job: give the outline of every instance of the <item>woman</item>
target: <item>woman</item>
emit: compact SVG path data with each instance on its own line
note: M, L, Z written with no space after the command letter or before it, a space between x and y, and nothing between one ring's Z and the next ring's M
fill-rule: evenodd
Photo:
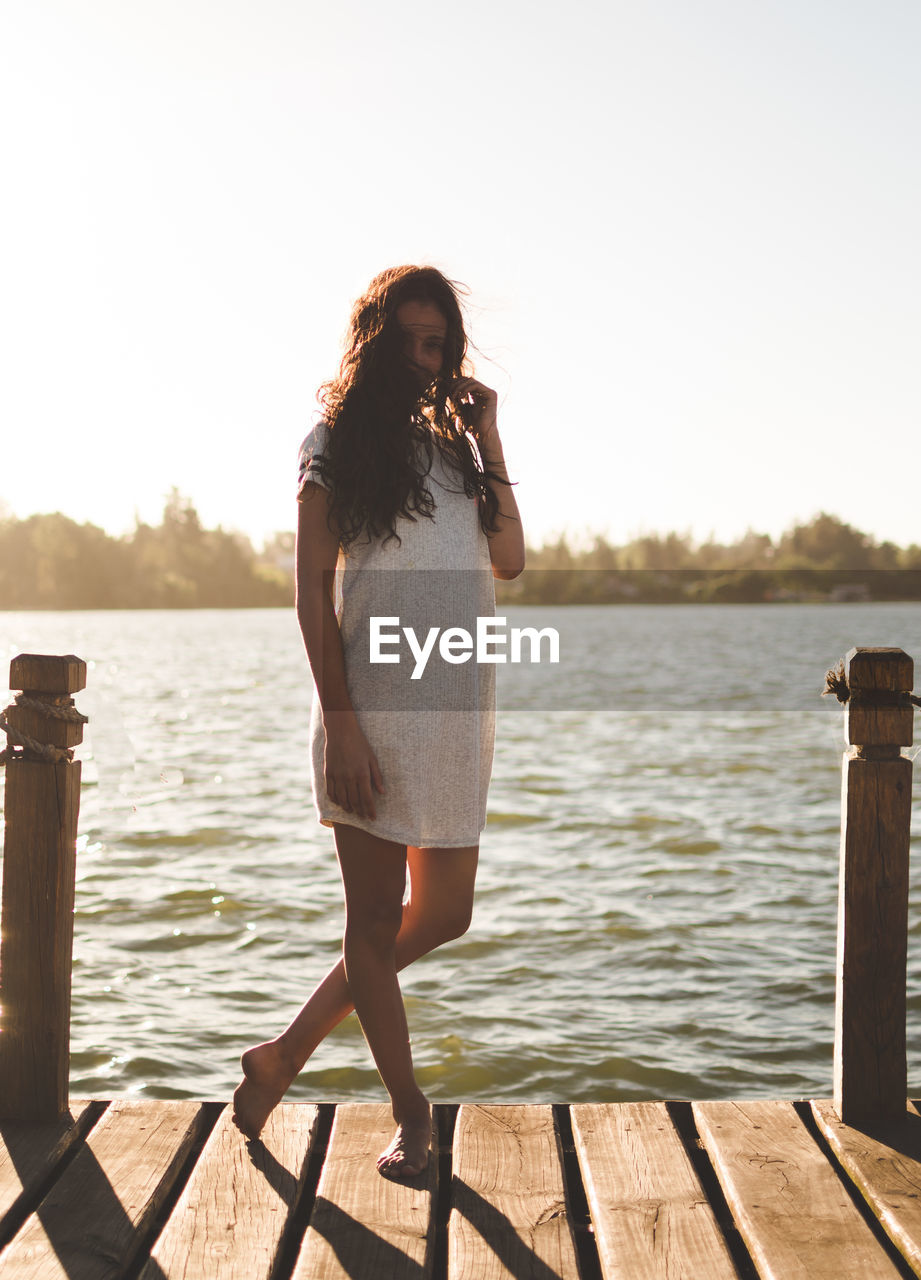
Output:
M426 1169L431 1137L431 1107L415 1079L398 970L468 928L492 757L495 706L494 667L455 657L431 659L427 683L410 677L410 664L391 648L372 665L368 645L370 618L406 623L405 613L448 628L461 607L465 618L494 612L493 578L514 579L525 566L521 521L506 470L496 419L497 394L468 374L466 336L455 286L434 268L406 266L383 272L354 307L339 376L320 391L325 416L301 447L297 552L297 614L315 684L311 724L313 792L319 820L333 829L347 905L343 954L284 1033L243 1053L244 1079L234 1095L234 1121L249 1138L255 1136L320 1041L354 1008L390 1098L397 1132L376 1163L386 1177L411 1177Z

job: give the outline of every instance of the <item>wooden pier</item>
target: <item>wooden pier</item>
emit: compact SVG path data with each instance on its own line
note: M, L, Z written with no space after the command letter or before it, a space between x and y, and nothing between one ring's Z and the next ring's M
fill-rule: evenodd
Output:
M10 1280L374 1280L497 1280L504 1277L534 1280L732 1280L891 1280L921 1273L921 1117L913 1106L873 1136L841 1124L830 1101L782 1101L437 1107L437 1140L428 1172L408 1184L386 1181L377 1172L372 1156L390 1141L392 1123L387 1106L283 1104L272 1115L262 1140L248 1143L235 1128L223 1103L121 1101L74 1103L69 1116L50 1124L10 1122L0 1126L0 1277Z
M14 661L10 686L25 690L0 721L21 751L7 750L0 1041L0 1280L518 1280L884 1280L921 1275L921 1110L907 1096L905 1003L911 762L900 750L912 743L913 663L900 649L853 649L830 684L847 705L843 780L833 1098L790 1100L435 1106L433 1157L425 1173L405 1184L382 1179L373 1160L393 1134L388 1106L367 1104L283 1104L274 1111L259 1142L248 1142L234 1127L225 1101L70 1100L68 1094L70 970L79 766L70 756L81 730L70 694L82 688L86 670L78 659L23 656Z

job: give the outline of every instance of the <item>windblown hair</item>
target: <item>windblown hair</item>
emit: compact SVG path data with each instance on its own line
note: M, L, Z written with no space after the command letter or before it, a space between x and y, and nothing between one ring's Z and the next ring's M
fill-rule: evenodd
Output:
M352 309L345 351L337 377L321 386L318 396L329 432L327 448L315 461L332 492L329 520L345 549L362 537L396 537L397 518L431 518L436 504L424 481L437 447L456 470L468 497L480 499L478 513L483 532L497 531L498 500L486 480L508 481L484 469L467 434L472 406L451 401L448 389L455 380L468 374L467 341L458 295L460 287L432 267L400 266L379 274ZM434 304L448 322L441 375L424 389L403 353L404 338L396 318L397 307L409 300ZM421 473L417 455L420 445L427 461Z

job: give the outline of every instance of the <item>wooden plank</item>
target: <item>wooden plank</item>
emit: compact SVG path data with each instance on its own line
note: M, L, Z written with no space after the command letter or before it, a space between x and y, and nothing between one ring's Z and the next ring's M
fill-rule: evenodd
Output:
M434 1243L434 1206L437 1183L437 1151L432 1151L426 1172L403 1184L380 1176L374 1161L394 1135L394 1123L389 1105L367 1104L338 1105L310 1220L291 1280L343 1280L347 1277L385 1277L389 1280L420 1280L431 1275Z
M316 1105L286 1104L274 1108L258 1142L248 1142L231 1121L232 1107L224 1109L200 1156L141 1275L141 1280L162 1280L166 1277L219 1277L223 1280L258 1280L270 1276L277 1259L287 1221L301 1191L318 1114Z
M0 1256L0 1272L5 1280L117 1280L136 1262L145 1235L170 1190L205 1121L202 1105L196 1102L113 1101L66 1170Z
M58 1120L47 1123L36 1123L13 1121L0 1123L0 1244L5 1243L13 1232L6 1226L18 1213L22 1217L22 1206L33 1196L39 1186L78 1142L82 1141L103 1105L82 1101L72 1103L69 1112Z
M571 1108L574 1138L604 1278L627 1277L633 1280L736 1280L737 1272L711 1206L663 1102L576 1105Z
M789 1101L756 1101L752 1102L694 1102L693 1111L701 1137L710 1156L737 1226L764 1280L840 1280L844 1276L858 1276L863 1280L896 1280L900 1273L864 1220L835 1171L809 1133Z
M579 1274L575 1244L566 1205L562 1159L551 1106L463 1106L459 1109L454 1139L452 1201L448 1240L448 1280L496 1280L510 1276L518 1280L576 1280Z
M917 1276L921 1277L921 1115L910 1102L902 1121L890 1121L868 1134L844 1124L840 1119L832 1102L823 1100L810 1103L820 1129L846 1173L864 1197L876 1217Z

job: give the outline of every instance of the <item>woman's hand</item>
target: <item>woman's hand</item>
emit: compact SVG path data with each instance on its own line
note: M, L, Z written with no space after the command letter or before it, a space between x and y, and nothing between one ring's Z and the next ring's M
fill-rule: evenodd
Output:
M519 511L507 470L497 424L497 393L474 378L461 378L451 384L449 393L467 429L475 437L489 486L497 501L497 526L486 532L494 577L505 580L513 579L523 571L525 563L525 547Z
M497 422L497 392L474 378L460 378L449 387L449 395L459 410L468 429L473 435L482 452L483 446L488 444L491 437L498 435Z
M383 779L376 756L358 724L353 712L332 712L325 718L326 748L324 766L326 788L330 799L348 812L355 812L364 819L375 820L376 812L372 787L384 795Z

